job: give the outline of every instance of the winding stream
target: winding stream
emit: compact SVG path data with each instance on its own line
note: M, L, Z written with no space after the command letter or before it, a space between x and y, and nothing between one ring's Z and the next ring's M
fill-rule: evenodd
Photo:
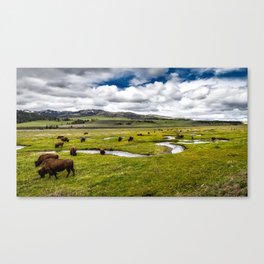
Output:
M18 145L16 146L16 150L19 150L24 148L26 146Z
M171 153L174 154L179 153L184 151L186 149L182 146L173 144L169 142L159 142L161 143L156 143L156 145L161 146L165 146L171 149Z

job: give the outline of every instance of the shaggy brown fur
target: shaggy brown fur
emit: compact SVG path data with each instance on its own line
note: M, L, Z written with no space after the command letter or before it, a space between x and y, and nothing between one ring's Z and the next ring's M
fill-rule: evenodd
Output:
M41 154L36 162L35 160L35 165L36 167L42 164L45 160L50 158L57 159L60 157L56 154L42 154L42 156Z
M63 147L64 143L65 142L58 142L56 143L55 144L55 148L62 147Z
M69 142L69 139L67 137L63 137L62 136L61 141L65 142Z
M41 178L44 178L47 173L51 176L54 175L54 176L57 180L57 172L67 170L68 173L66 177L68 177L71 171L72 171L73 175L75 175L74 165L73 160L69 159L63 159L65 160L59 159L47 159L44 165L38 172Z
M77 156L77 149L74 147L73 146L70 150L70 155L73 156Z

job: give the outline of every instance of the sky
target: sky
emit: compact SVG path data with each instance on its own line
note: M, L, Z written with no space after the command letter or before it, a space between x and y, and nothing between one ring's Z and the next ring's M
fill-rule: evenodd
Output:
M180 118L189 118L197 120L228 120L247 121L248 108L247 95L247 68L17 68L17 110L39 111L43 110L74 111L89 109L100 109L113 112L132 112L140 114L149 114Z

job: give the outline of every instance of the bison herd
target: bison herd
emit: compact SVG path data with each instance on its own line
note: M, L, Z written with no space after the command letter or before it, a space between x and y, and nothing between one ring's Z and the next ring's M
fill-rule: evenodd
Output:
M50 153L48 154L44 154L40 155L37 161L35 161L35 165L36 167L41 166L41 169L37 170L41 178L44 178L47 173L50 177L53 176L57 179L57 172L63 171L65 170L68 172L67 177L68 177L71 171L75 176L74 164L73 160L69 159L59 159L59 155ZM70 142L69 138L62 135L61 135L56 138L60 140L60 141L56 143L55 144L55 148L61 148L63 147L65 142ZM75 147L71 147L70 150L70 155L73 156L77 156L77 150ZM101 148L99 153L104 156L106 153L105 149ZM85 136L80 138L80 142L82 143L86 141L86 137ZM127 140L129 142L133 141L135 137L129 136ZM124 139L120 135L117 139L119 143L120 142ZM183 138L183 134L177 134L177 138ZM137 136L143 136L143 134L138 132ZM84 132L84 135L88 134L88 132ZM113 147L108 150L113 151ZM148 135L150 135L150 132L147 132ZM212 141L216 139L212 138Z

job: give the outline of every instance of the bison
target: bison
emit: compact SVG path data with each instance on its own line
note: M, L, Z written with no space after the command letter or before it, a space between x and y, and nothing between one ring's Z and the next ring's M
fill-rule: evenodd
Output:
M81 137L81 140L80 138L81 143L86 141L86 138L85 137Z
M118 139L119 142L122 141L123 138L119 136Z
M62 136L61 141L65 142L69 142L69 139L67 137L63 137Z
M103 155L105 154L105 150L104 149L100 149L100 154Z
M133 139L134 139L131 135L128 140L129 141L133 141Z
M60 139L64 137L65 136L58 136L57 139Z
M55 144L55 148L62 147L63 147L64 143L65 142L58 142L56 143Z
M144 136L142 135L144 134L141 133L137 134L137 136Z
M84 132L84 135L88 134L88 132Z
M73 146L70 150L70 155L73 156L77 156L77 149L74 147Z
M37 167L42 164L45 160L49 159L50 158L57 159L60 157L56 154L51 154L51 153L49 154L44 154L40 155L37 161L35 161L35 166Z
M67 170L68 173L66 177L68 177L71 171L72 171L73 175L75 175L75 172L73 160L69 159L61 160L63 159L47 159L45 162L44 166L39 170L38 171L39 174L41 178L44 178L47 173L51 176L54 175L54 176L57 180L57 172Z
M183 139L184 137L184 135L178 134L177 135L177 139Z

